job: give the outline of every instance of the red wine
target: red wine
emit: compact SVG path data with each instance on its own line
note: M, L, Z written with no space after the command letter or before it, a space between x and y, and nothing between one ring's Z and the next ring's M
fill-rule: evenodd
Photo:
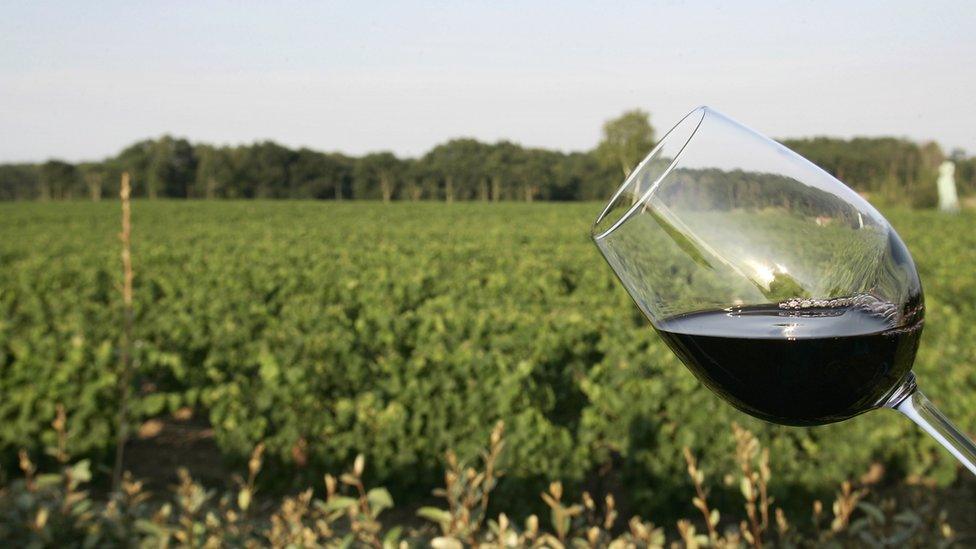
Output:
M910 371L917 349L922 326L921 307L906 322L903 317L896 327L894 319L900 316L890 304L858 298L821 302L828 306L793 309L788 304L698 312L668 318L657 326L657 330L670 347L703 383L738 409L770 422L792 425L816 425L840 421L877 407Z

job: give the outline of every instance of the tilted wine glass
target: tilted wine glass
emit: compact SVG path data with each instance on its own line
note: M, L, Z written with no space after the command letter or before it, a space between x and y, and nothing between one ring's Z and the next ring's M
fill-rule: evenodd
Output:
M818 425L844 420L872 409L894 408L914 420L976 475L976 447L919 392L911 370L923 326L924 302L918 274L907 248L885 218L857 193L798 154L707 107L699 107L671 129L614 194L593 226L593 239L637 305L676 354L707 387L740 410L768 421L790 425Z

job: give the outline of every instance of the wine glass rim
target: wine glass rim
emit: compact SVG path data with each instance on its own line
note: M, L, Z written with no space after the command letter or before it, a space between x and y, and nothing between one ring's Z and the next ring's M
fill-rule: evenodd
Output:
M657 188L662 180L674 169L688 145L697 133L708 113L714 111L710 107L703 105L697 107L685 115L671 127L617 189L608 201L594 223L592 230L592 238L598 241L611 233L628 220L645 202ZM675 130L697 114L698 118L694 128L681 145L679 150L666 168L659 174L648 188L634 204L607 229L603 231L597 232L597 228L607 215L621 194L632 184L646 164L654 157L673 136Z

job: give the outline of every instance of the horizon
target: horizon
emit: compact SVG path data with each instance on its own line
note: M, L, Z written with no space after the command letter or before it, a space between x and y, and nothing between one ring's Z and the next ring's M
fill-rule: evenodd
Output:
M708 104L767 135L793 139L819 137L893 137L938 142L947 153L956 148L976 153L976 106L969 99L976 86L971 60L976 58L976 13L960 0L933 7L904 2L850 6L836 1L814 6L799 2L772 10L755 1L728 7L719 3L647 5L624 3L594 8L581 3L562 4L557 12L540 4L470 4L455 6L417 2L368 6L288 4L283 6L225 4L189 5L105 3L95 10L65 2L52 6L14 5L0 26L0 125L11 138L0 144L0 163L35 163L54 158L74 162L109 158L131 143L168 134L200 143L234 146L268 139L288 147L357 155L388 150L400 157L415 157L448 140L467 136L487 143L507 139L527 147L570 152L591 150L599 140L602 122L634 107L650 111L658 137L695 105Z
M430 148L417 154L405 155L389 150L369 150L357 154L338 149L319 149L308 146L294 146L271 139L262 139L225 143L218 143L194 139L189 136L170 133L163 133L158 135L139 138L123 146L118 150L96 158L69 159L55 156L31 160L0 161L0 164L12 165L39 164L49 161L63 161L73 164L108 161L114 158L127 147L143 141L154 141L166 137L185 140L193 146L206 145L222 148L248 147L261 142L270 141L293 150L306 149L319 153L342 155L351 158L358 158L369 154L390 152L400 159L419 159L431 149L439 145L455 140L472 139L489 145L501 142L509 142L527 149L539 149L555 151L563 154L588 153L593 151L597 143L588 149L567 150L540 146L531 146L513 139L502 137L495 140L485 140L469 135L452 136L432 144ZM880 139L887 138L902 139L921 144L936 141L932 139L915 139L902 135L857 135L847 136L825 135L803 135L799 136L768 136L779 143L790 140L837 139L851 140L858 139ZM659 140L670 129L654 126L655 140ZM953 150L939 144L947 156ZM971 154L969 150L965 150L967 157Z

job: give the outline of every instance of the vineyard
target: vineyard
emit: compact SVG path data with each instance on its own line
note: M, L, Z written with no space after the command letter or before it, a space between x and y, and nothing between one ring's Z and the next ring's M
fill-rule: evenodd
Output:
M956 463L909 422L889 411L866 414L845 423L810 429L776 427L744 416L707 392L654 335L587 238L598 203L553 204L245 202L137 201L133 207L135 416L138 422L188 408L207 419L227 463L242 463L260 441L266 445L266 458L284 484L297 475L320 479L322 470L340 470L361 453L370 465L370 480L391 485L398 498L424 497L441 479L446 449L454 449L462 460L474 458L498 420L505 421L508 446L501 497L524 490L536 494L553 479L602 487L624 486L631 505L658 510L686 496L690 487L680 449L687 446L718 470L733 470L735 441L728 425L737 421L769 447L780 500L830 489L879 461L896 474L948 483L956 475ZM0 203L0 465L9 470L22 446L35 452L56 442L51 423L61 403L75 426L67 440L68 451L109 465L118 403L115 377L121 318L117 203ZM885 211L914 254L925 287L928 316L916 370L925 392L969 433L976 428L976 217L923 211Z

